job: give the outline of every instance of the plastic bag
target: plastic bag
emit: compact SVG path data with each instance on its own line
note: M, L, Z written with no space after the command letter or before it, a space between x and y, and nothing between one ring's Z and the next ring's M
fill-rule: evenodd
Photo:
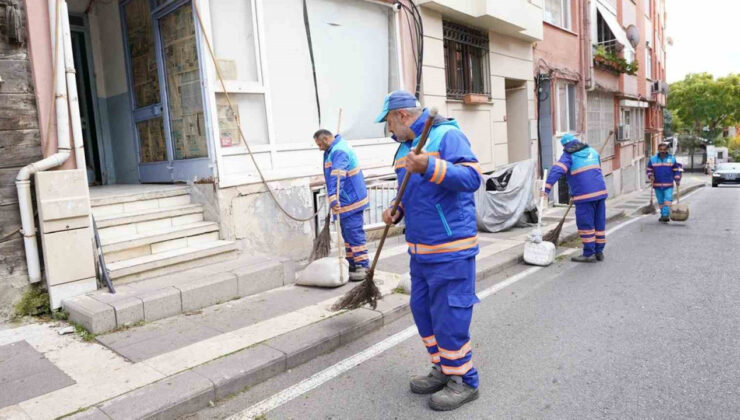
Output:
M299 275L296 281L296 285L332 288L341 286L347 283L349 279L349 267L347 261L342 258L342 263L343 277L340 277L339 264L338 260L336 256L331 256L316 260L309 264ZM342 282L342 278L345 280Z

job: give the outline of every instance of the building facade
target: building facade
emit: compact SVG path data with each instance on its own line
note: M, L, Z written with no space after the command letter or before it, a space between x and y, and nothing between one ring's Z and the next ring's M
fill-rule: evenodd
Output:
M90 213L96 218L107 267L114 284L140 280L246 254L301 259L308 256L318 223L310 215L323 212L321 155L311 137L319 127L339 132L353 144L369 184L394 189L392 161L397 147L381 124L372 123L387 92L401 88L417 93L424 106L436 106L441 114L457 118L470 139L484 172L537 155L533 43L542 40L542 6L539 1L439 1L317 0L208 0L24 1L27 48L12 52L28 67L26 123L14 127L25 132L7 146L28 152L17 163L3 155L3 186L11 197L19 166L59 153L66 143L56 137L68 122L80 137L79 160L74 154L49 172L80 170L90 187L67 198L85 208L74 214L83 230L73 233L84 242L72 255L40 231L44 258L58 250L74 260L84 254L87 266L95 252L83 245L89 228L84 215ZM90 269L82 273L67 269L50 284L51 258L42 268L55 308L65 299L97 288ZM0 279L3 288L13 283L16 292L3 294L5 314L19 295L25 275L24 249L19 237L3 243L16 258ZM365 223L373 224L374 213L388 205L383 194L373 194ZM62 65L68 88L75 87L77 99L59 94L60 83L52 83ZM60 117L58 103L63 96L71 111L79 102L79 117ZM37 220L45 230L49 197L38 197L34 205L44 210ZM8 219L18 220L18 207L4 206Z
M665 79L665 5L663 0L551 0L544 3L544 40L535 46L535 77L539 84L539 123L543 167L548 169L563 151L558 140L564 132L576 133L598 150L603 146L602 165L610 195L614 196L641 188L644 181L645 159L663 138L663 112L667 90ZM569 200L568 191L564 185L559 185L553 198L556 202L565 203ZM603 145L612 130L614 134L607 145Z

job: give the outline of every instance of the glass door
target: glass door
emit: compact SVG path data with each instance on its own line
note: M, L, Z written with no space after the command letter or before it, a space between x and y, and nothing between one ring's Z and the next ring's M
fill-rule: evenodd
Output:
M128 55L129 80L137 149L140 182L172 182L206 178L212 175L209 163L197 42L192 6L189 1L178 1L167 3L157 0L150 4L150 0L128 0L122 4L122 11Z

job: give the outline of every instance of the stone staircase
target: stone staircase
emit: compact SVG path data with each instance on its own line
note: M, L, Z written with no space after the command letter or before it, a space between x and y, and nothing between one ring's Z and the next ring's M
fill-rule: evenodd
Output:
M81 324L96 334L142 321L153 321L288 284L294 281L293 261L262 256L239 256L237 243L220 239L218 223L205 220L203 205L191 202L190 187L185 185L113 185L91 188L90 193L92 211L98 228L108 272L116 290L115 295L102 290L65 300L62 305L70 314L72 320Z

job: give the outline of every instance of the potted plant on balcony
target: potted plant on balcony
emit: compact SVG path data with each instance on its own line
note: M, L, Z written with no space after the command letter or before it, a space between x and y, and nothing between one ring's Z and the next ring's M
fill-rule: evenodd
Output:
M625 73L631 75L635 75L639 67L637 60L633 60L630 64L624 58L620 57L617 53L605 48L601 44L595 48L594 55L594 64L599 67L607 71L617 74Z

